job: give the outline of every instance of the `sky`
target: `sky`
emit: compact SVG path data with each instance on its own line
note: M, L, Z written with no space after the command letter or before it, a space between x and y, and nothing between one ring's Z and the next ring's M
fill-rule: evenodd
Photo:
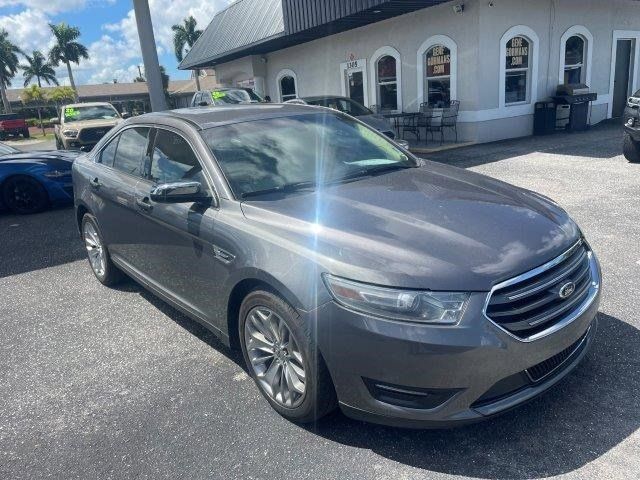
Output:
M79 28L81 32L80 40L89 50L90 59L81 61L80 66L72 64L74 79L77 84L89 84L111 82L115 79L119 82L131 82L138 74L137 65L142 65L132 0L0 0L0 28L6 29L11 40L24 51L40 50L46 55L53 42L48 24L63 22ZM191 72L178 70L173 46L171 26L181 22L185 17L192 15L197 19L199 29L204 30L216 12L227 6L233 0L148 0L151 13L160 64L165 66L171 79L188 79ZM62 84L69 84L65 65L61 65L56 70L58 81ZM18 72L12 83L12 87L23 87L22 72Z

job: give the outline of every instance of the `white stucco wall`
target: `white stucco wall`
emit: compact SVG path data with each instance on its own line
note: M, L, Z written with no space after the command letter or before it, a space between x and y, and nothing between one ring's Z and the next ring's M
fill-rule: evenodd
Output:
M586 28L593 38L591 46L591 89L600 95L592 110L592 123L596 123L607 117L610 99L612 47L615 30L636 32L640 40L640 1L626 0L458 0L299 45L265 55L266 63L259 57L241 59L215 67L218 78L224 83L239 81L250 75L263 76L265 80L265 93L275 100L279 98L277 76L283 70L292 70L296 75L298 93L300 97L324 94L342 94L340 64L351 58L367 60L367 68L369 105L375 103L375 86L371 72L374 67L371 56L382 47L391 47L400 54L402 69L401 80L402 102L404 111L416 111L419 105L418 51L430 37L445 35L454 41L457 47L457 99L462 102L459 122L462 140L487 141L532 134L533 105L500 106L501 65L505 62L500 53L501 39L510 28L525 26L538 41L533 47L533 57L537 56L537 88L532 94L532 100L545 98L554 93L560 78L560 39L569 28L578 25ZM452 5L464 2L465 8L463 15L454 13ZM631 79L639 89L639 78Z

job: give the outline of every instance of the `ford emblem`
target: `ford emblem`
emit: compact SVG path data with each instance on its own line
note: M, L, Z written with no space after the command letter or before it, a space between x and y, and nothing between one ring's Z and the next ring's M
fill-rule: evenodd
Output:
M562 285L560 289L559 290L559 297L562 299L566 299L572 295L575 292L576 286L574 282L569 282L563 285Z

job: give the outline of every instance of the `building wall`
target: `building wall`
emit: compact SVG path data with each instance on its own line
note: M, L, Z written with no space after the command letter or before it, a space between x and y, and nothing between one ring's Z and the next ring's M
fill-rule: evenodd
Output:
M264 76L265 91L275 102L279 97L277 77L284 68L295 72L299 97L326 94L342 94L340 63L352 58L367 60L369 105L375 103L371 72L374 66L371 61L375 51L384 46L394 47L400 54L402 63L401 82L403 111L415 111L419 108L418 50L429 37L445 34L457 44L457 99L461 101L459 127L462 140L487 141L527 135L532 132L533 102L553 94L559 82L562 35L572 26L583 25L593 35L590 88L600 96L592 109L591 123L596 123L607 117L610 100L613 30L637 31L640 40L640 3L634 0L487 0L459 0L408 14L268 54L262 59L248 57L216 67L217 76L223 84L226 78L240 77L239 72ZM500 50L501 39L510 28L520 25L528 27L538 39L533 51L533 57L537 57L537 86L528 105L500 106L501 66L504 62ZM464 2L465 8L463 15L454 13L452 6ZM640 86L636 75L635 88Z

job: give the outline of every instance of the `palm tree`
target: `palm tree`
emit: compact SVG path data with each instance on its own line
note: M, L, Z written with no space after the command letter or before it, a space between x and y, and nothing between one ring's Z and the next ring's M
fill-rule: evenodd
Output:
M11 106L6 93L6 90L9 86L18 69L18 54L22 53L18 47L9 40L8 33L5 29L0 29L0 91L5 113L11 113Z
M40 86L34 84L29 87L24 89L21 95L21 100L23 104L27 105L31 103L36 104L37 113L38 113L39 122L43 137L44 137L46 133L42 118L41 107L47 100L44 92Z
M66 64L71 87L74 91L75 101L78 101L78 95L73 76L71 66L71 62L75 63L79 65L81 59L89 59L87 48L76 40L80 37L80 30L76 27L72 27L63 22L57 25L53 24L49 24L56 42L49 54L49 60L53 66L58 66L61 62Z
M46 58L39 50L34 50L31 57L25 54L25 57L28 64L19 66L23 70L24 82L25 88L31 82L34 77L36 78L38 87L42 87L41 79L49 85L53 84L57 86L59 84L56 78L54 70L51 63L47 62Z
M197 22L193 16L184 19L182 25L178 24L171 26L174 33L174 48L176 57L179 63L181 62L185 53L185 46L187 46L190 50L203 32L196 28ZM200 70L195 68L195 77L197 90L200 90L199 74Z

